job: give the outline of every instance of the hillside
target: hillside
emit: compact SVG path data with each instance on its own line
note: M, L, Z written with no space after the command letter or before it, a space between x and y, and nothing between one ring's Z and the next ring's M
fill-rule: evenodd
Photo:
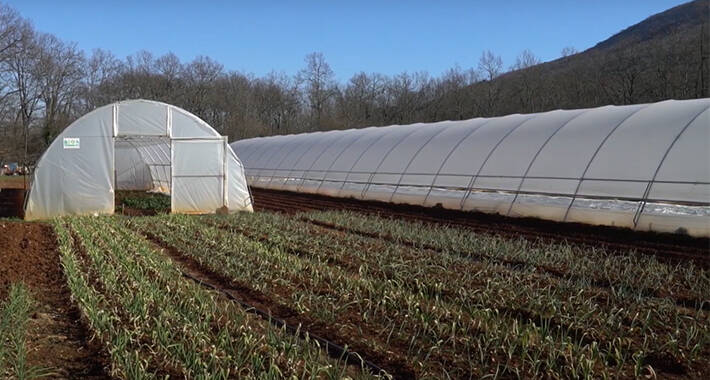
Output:
M580 53L502 75L493 81L473 84L471 92L487 100L489 107L480 109L483 115L500 115L519 112L537 112L560 108L582 108L613 104L629 104L653 102L668 99L682 99L708 97L710 93L708 89L708 68L710 0L696 0L649 17Z
M708 22L708 15L710 12L710 0L699 0L680 5L650 17L639 23L629 27L607 39L599 43L589 50L615 49L632 44L655 39L660 39L675 34L683 32Z

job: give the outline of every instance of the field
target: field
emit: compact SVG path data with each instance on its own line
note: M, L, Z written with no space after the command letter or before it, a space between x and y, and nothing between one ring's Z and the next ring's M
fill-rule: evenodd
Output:
M8 348L0 352L0 377L24 374L66 378L285 378L368 378L373 377L416 378L544 377L561 378L708 378L710 372L710 275L706 259L680 260L611 242L593 245L571 239L535 238L531 235L477 230L465 225L446 225L382 214L341 210L299 210L295 207L286 213L263 212L204 216L169 215L61 218L46 224L2 220L0 230L7 237L0 260L0 337ZM136 208L164 207L163 200L127 201Z

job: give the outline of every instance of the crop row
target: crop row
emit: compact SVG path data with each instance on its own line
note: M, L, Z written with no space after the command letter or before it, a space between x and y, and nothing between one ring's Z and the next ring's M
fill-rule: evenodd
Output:
M582 344L598 344L609 361L620 363L629 362L667 365L674 362L679 368L665 368L677 371L684 365L702 358L703 347L707 350L708 334L707 315L701 311L686 310L665 299L651 298L630 299L619 292L596 289L584 281L553 278L531 271L511 271L508 267L470 260L457 254L446 254L399 245L394 242L331 231L301 222L267 214L262 216L232 219L229 223L238 232L253 236L258 232L271 237L261 240L294 252L310 251L314 256L321 252L321 260L337 261L339 265L349 267L358 274L400 284L414 292L461 307L465 310L488 308L503 311L518 318L522 323L535 322L563 329ZM516 247L499 240L498 250L512 252Z
M28 379L43 377L51 374L50 368L29 365L27 361L28 348L26 340L27 326L34 303L29 291L24 284L18 283L11 285L8 297L0 306L0 377L5 378Z
M301 219L329 224L358 233L372 234L402 243L431 248L445 253L494 262L522 265L591 284L601 284L612 288L616 294L634 299L652 296L693 301L684 303L696 308L706 308L710 302L710 271L698 267L691 262L677 265L661 262L652 256L629 253L624 255L612 254L601 249L565 244L552 244L521 239L516 240L476 233L463 229L451 228L416 222L362 215L357 213L324 211L300 215Z
M348 343L367 352L388 352L412 365L408 368L420 376L445 377L481 376L487 374L547 375L583 377L595 371L608 374L641 373L654 347L642 341L640 349L631 338L608 338L595 331L581 330L582 321L563 321L558 317L580 317L565 308L585 303L583 294L566 305L560 302L558 289L539 279L526 282L520 274L501 272L500 268L483 266L471 272L451 255L448 262L427 261L427 256L442 257L431 253L383 244L366 248L347 240L330 240L307 229L307 224L294 220L279 223L276 216L258 214L233 216L228 218L196 218L172 216L132 223L199 261L212 270L247 284L299 312L304 319L326 324L336 323ZM217 221L234 226L233 234L209 224ZM632 331L643 327L644 320L637 318L629 322ZM513 304L532 299L524 309ZM615 314L603 325L619 322ZM687 355L697 355L698 349L691 348ZM495 304L502 299L509 305ZM453 285L445 278L454 278Z
M150 378L168 376L193 378L279 378L295 376L301 378L337 378L353 370L326 357L318 347L307 340L301 340L248 314L237 305L184 278L173 262L147 241L128 229L115 218L72 218L55 222L64 267L72 294L95 334L105 345L111 356L112 374L122 378ZM366 376L356 372L354 376Z

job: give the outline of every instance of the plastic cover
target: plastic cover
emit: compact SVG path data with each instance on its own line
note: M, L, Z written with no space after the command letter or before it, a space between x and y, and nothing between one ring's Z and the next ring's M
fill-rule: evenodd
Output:
M248 139L231 143L236 152L243 151L248 183L260 187L432 206L439 204L447 208L492 212L513 216L532 216L555 220L624 226L641 230L684 232L698 236L710 236L710 98L625 106L609 106L580 110L559 110L535 114L359 129Z
M200 119L184 110L164 103L144 100L131 100L103 106L85 115L66 128L52 143L37 164L25 209L25 218L31 220L66 215L95 214L110 214L114 212L114 190L151 190L170 194L172 188L172 212L212 213L225 206L229 211L252 210L251 198L246 182L243 166L225 139ZM177 174L183 177L176 181ZM176 143L178 148L172 151Z

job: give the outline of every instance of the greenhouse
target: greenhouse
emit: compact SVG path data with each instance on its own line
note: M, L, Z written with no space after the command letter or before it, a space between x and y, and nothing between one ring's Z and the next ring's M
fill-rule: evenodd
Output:
M557 221L617 226L640 230L681 233L696 236L710 236L710 98L624 106L606 106L592 109L558 110L541 113L466 120L309 133L248 139L232 143L232 147L242 158L250 186L333 196L486 212L518 217L534 217Z
M172 213L208 213L252 210L251 198L245 179L243 166L227 142L226 137L220 135L205 122L185 110L163 103L144 100L130 100L103 106L85 115L70 125L55 139L39 161L32 177L32 183L25 207L25 219L32 220L64 215L110 214L114 212L115 190L142 190L170 194Z

